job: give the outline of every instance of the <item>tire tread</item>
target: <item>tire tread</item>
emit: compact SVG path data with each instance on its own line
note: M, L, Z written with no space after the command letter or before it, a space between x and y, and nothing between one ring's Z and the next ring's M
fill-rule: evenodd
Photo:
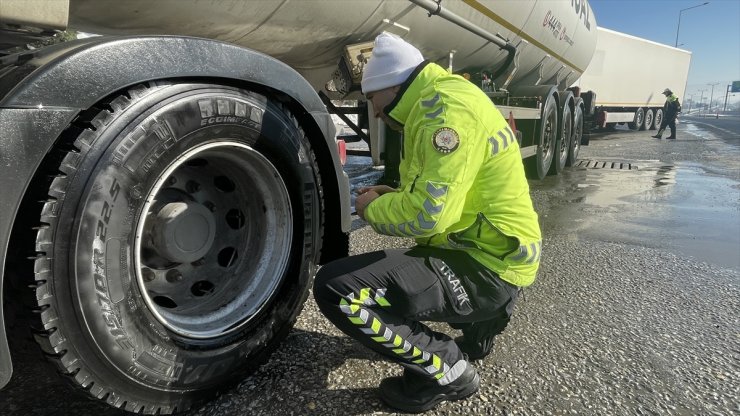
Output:
M67 339L63 336L59 326L58 314L52 302L54 296L51 292L48 281L51 272L49 252L55 243L53 230L59 222L57 211L64 202L70 178L75 175L82 160L100 136L103 129L113 121L117 113L124 110L134 102L130 96L141 97L154 91L153 86L137 85L127 92L112 98L112 101L105 100L82 112L61 135L59 142L53 150L56 155L53 159L60 160L55 172L51 171L51 181L48 188L47 197L41 209L39 223L37 227L35 248L38 254L34 262L35 285L29 285L35 291L37 306L32 310L37 317L35 324L40 324L43 329L37 329L34 338L49 362L53 364L57 371L67 383L77 390L97 398L104 397L109 405L139 414L143 407L138 409L126 408L127 402L118 400L110 400L116 395L111 387L105 385L86 370L78 358L66 348ZM151 413L161 412L162 408L151 406Z

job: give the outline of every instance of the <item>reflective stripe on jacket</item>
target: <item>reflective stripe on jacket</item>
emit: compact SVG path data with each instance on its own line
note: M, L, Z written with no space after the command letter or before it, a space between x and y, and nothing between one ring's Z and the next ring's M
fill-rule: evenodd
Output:
M501 278L517 286L528 286L534 281L541 253L541 237L537 214L533 208L516 137L499 111L481 90L460 76L452 75L437 64L426 62L421 64L402 87L395 101L384 109L387 115L404 125L404 139L400 166L401 184L397 192L382 195L366 207L365 218L377 232L389 235L413 237L418 244L464 250L479 262L499 274Z

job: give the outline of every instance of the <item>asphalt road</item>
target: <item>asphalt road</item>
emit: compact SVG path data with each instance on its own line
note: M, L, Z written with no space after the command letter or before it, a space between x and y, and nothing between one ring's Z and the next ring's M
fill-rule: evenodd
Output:
M740 114L728 115L723 115L716 117L709 115L699 115L685 116L681 117L681 121L686 123L690 131L701 130L707 130L715 136L727 140L729 144L736 143L740 134Z
M652 139L649 132L620 131L596 137L581 152L581 164L556 177L530 183L532 196L541 220L544 242L541 270L537 280L517 306L510 327L499 337L493 354L476 365L482 380L481 392L466 401L443 404L428 415L740 415L740 149L739 124L717 125L687 117L680 122L678 141ZM309 300L294 331L266 365L231 391L190 415L394 415L377 397L375 389L382 378L400 373L399 367L381 359L343 335L321 316L314 302ZM48 381L33 379L33 368L27 368L10 391L0 392L0 414L117 414L96 403L72 398L67 391ZM352 253L412 245L409 240L378 236L361 220L355 219L351 236ZM360 158L352 158L349 167L355 185L370 182L380 174ZM435 328L447 330L445 324L434 324Z

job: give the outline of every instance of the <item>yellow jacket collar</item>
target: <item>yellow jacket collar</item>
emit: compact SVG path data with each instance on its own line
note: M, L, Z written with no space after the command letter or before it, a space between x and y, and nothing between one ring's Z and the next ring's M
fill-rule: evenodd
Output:
M387 106L383 110L387 115L403 125L405 125L411 110L421 97L422 91L435 82L435 80L441 76L448 75L448 73L445 69L438 65L429 61L425 61L420 64L402 85L395 99Z

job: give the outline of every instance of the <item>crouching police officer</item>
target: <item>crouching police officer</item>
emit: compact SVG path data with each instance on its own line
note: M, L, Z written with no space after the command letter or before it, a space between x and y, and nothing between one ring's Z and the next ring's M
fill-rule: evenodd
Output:
M470 360L487 356L493 345L493 338L507 326L520 288L533 283L541 255L541 237L537 215L533 208L517 141L505 119L483 92L468 81L424 59L417 49L395 35L383 33L376 38L371 58L363 71L362 90L378 117L392 128L403 132L400 188L395 189L382 185L362 188L355 204L358 214L380 234L415 238L417 245L410 249L392 249L357 255L335 261L318 270L313 293L322 313L343 332L405 367L403 375L382 380L379 395L390 406L415 413L430 409L442 401L459 400L476 393L481 381ZM447 322L464 333L457 343L446 334L433 331L421 321Z

